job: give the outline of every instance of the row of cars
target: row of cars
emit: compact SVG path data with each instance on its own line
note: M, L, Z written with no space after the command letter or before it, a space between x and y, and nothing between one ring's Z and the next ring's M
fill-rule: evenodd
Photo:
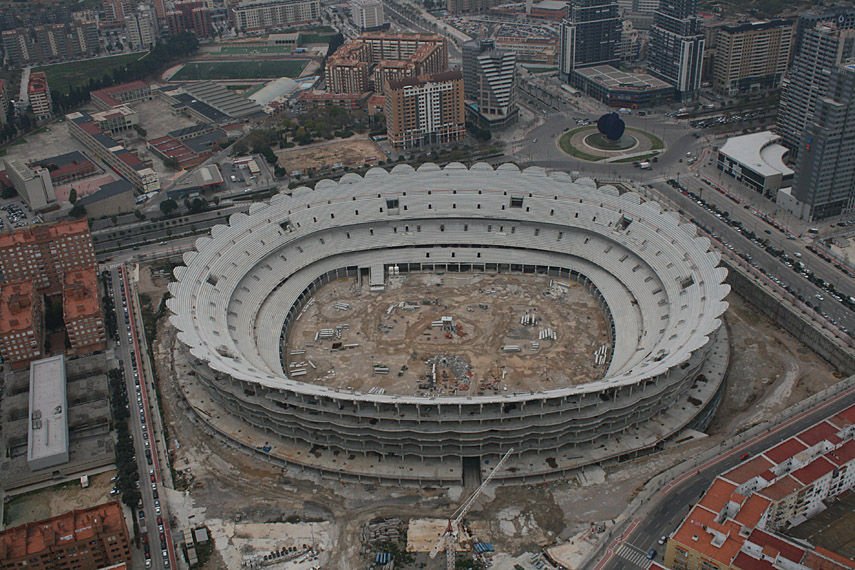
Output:
M128 301L128 292L123 275L120 271L119 275L122 307L129 349L132 374L134 382L137 406L144 447L144 453L148 467L148 472L153 499L159 537L159 543L164 567L170 568L168 547L162 515L162 509L159 498L157 476L153 460L151 439L147 421L146 404L144 393L144 382L140 378L141 372L133 337ZM152 567L151 547L145 522L145 513L141 497L138 506L138 513L139 525L142 530L142 538L145 560L145 568Z
M836 291L834 285L818 277L801 259L801 254L797 252L791 254L780 248L775 247L768 239L757 235L751 230L745 227L741 221L731 217L730 212L719 207L714 203L705 201L700 195L688 190L685 185L674 179L668 179L668 184L693 200L753 243L781 261L783 265L793 270L812 283L828 292L836 299L855 311L855 299L846 299ZM820 315L845 334L852 336L847 327L843 326L823 309L819 303L807 298L778 276L761 268L753 259L751 255L745 252L736 252L733 245L724 241L713 231L694 219L693 222L728 249L735 253L751 266L764 273L766 277ZM820 295L816 295L816 300L820 302L825 299ZM765 230L766 234L771 234L771 230ZM796 238L788 234L787 238Z

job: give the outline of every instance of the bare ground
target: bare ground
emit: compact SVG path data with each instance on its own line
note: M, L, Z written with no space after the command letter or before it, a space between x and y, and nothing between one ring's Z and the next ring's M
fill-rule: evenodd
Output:
M605 483L584 487L574 480L534 486L502 488L484 496L468 517L484 534L481 538L495 544L497 550L516 553L571 536L595 522L615 519L649 478L705 448L716 445L729 436L836 382L838 376L826 363L733 294L727 315L734 355L731 364L724 400L707 438L668 448L659 454L607 469ZM376 517L393 516L404 518L448 515L458 503L460 490L423 489L418 491L399 488L346 485L284 477L279 469L224 446L199 429L191 419L173 382L161 382L166 422L170 425L172 456L176 470L186 472L194 511L206 517L257 522L281 521L290 515L329 521L332 549L327 560L329 567L349 569L366 565L367 560L361 550L360 535L363 525ZM155 355L160 378L170 378L174 331L164 319L160 323ZM207 568L226 568L224 561L215 558Z

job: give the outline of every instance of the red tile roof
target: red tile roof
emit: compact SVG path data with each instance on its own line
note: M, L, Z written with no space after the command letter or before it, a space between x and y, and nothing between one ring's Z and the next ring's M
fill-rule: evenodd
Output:
M816 445L824 440L836 445L843 441L837 435L838 429L826 421L820 423L800 433L796 437L810 446Z
M733 567L742 570L776 570L773 564L764 560L753 558L744 552L740 552L734 561Z
M804 486L788 475L780 479L770 486L758 491L759 494L773 501L779 501L797 491Z
M828 421L842 429L847 426L855 424L855 403L853 405L837 414Z
M756 494L752 494L744 503L735 517L733 519L745 527L751 529L755 528L768 508L771 502L766 498Z
M824 457L837 466L842 466L851 461L855 460L855 440L849 440L846 444L835 450L828 452Z
M758 456L726 472L723 476L728 480L738 484L744 483L756 477L760 476L768 480L772 480L774 476L767 472L776 465L762 456Z
M743 540L739 535L739 526L734 522L727 520L723 523L716 522L716 514L702 507L694 506L690 512L683 524L679 527L672 540L698 552L706 558L719 562L728 566L740 550ZM706 529L713 529L722 533L728 537L718 546L713 543L713 535Z
M763 453L763 454L777 464L781 463L792 457L803 450L807 449L806 445L794 438L790 438Z
M855 561L854 561L821 546L817 546L814 551L809 551L806 556L803 564L812 570L851 570L855 569Z
M762 547L764 555L774 558L779 555L788 560L795 562L800 562L805 554L805 550L789 542L758 529L755 529L749 536L747 541Z
M708 489L698 504L718 514L731 498L734 494L736 502L741 503L744 498L740 495L735 495L734 491L737 485L719 478L716 478L712 485Z
M835 465L821 456L807 465L793 472L791 475L806 486L810 485L822 477L835 469Z

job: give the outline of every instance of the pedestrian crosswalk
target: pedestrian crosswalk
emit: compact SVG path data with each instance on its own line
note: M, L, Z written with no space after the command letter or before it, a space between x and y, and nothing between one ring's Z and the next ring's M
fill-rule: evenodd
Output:
M647 558L646 554L638 549L627 544L622 544L616 552L617 556L631 563L635 567L640 568L645 570L649 568L652 562Z

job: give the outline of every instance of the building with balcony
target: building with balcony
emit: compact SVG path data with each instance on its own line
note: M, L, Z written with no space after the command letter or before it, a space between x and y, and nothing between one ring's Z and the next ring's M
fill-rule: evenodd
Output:
M385 97L385 111L389 141L397 148L414 148L438 144L452 143L462 140L466 133L465 120L463 74L459 71L450 71L419 78L409 78L390 82Z

